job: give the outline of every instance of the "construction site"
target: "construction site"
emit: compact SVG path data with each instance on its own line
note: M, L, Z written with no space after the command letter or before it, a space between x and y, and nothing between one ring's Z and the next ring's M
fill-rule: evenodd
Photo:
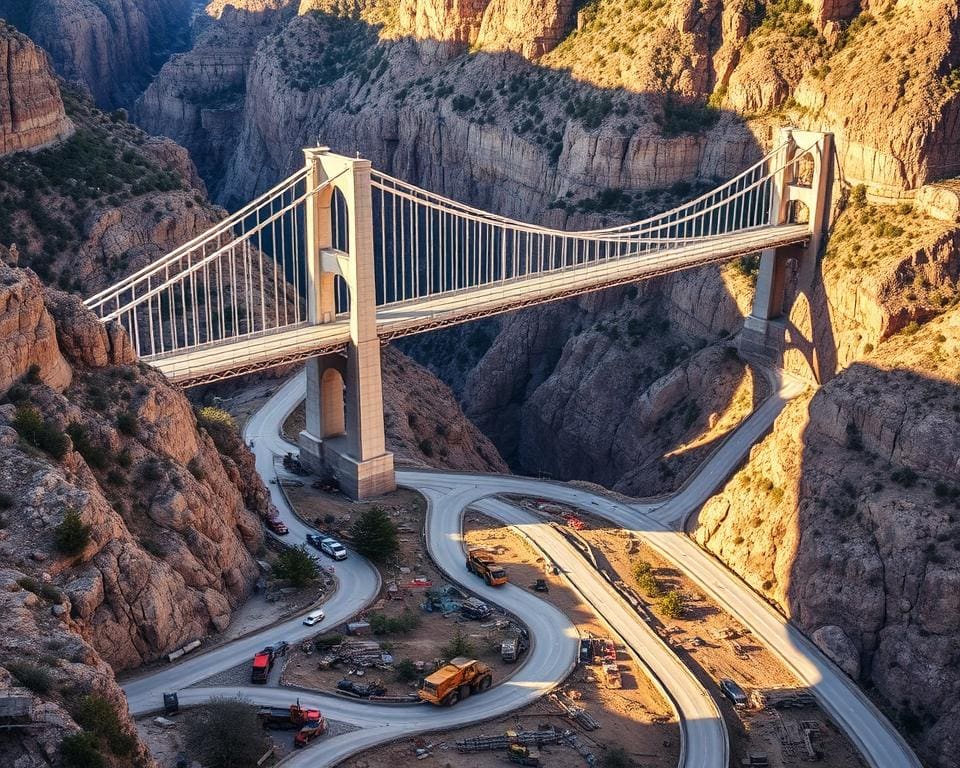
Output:
M519 621L451 584L426 555L420 532L424 527L425 507L419 494L400 490L378 502L389 514L398 529L400 550L388 565L378 567L384 584L380 596L369 608L346 625L325 628L315 639L296 644L286 661L281 678L281 684L375 700L417 700L417 681L455 656L470 656L491 667L494 685L508 679L516 667L516 658L507 662L503 657L503 642L526 635ZM352 521L370 505L350 502L346 497L313 487L295 484L285 490L301 518L347 542ZM465 584L472 578L464 567Z

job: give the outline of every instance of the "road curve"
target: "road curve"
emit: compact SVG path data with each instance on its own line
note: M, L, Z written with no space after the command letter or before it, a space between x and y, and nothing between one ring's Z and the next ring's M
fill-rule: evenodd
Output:
M431 482L431 477L440 474L446 484L459 481L463 489L459 498L464 505L474 504L487 496L515 494L548 499L569 504L601 517L639 536L682 570L775 653L810 691L855 745L872 768L921 768L921 764L903 738L863 692L808 639L739 578L688 538L657 519L634 508L570 485L519 477L400 469L397 481L412 488ZM692 483L676 495L688 499L675 504L688 504L690 509L698 509L703 488ZM736 445L735 435L728 445Z

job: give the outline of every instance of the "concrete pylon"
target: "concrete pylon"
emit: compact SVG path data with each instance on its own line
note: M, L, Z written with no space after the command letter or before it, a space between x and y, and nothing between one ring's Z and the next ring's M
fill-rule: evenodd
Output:
M833 134L821 133L784 128L780 131L777 143L780 149L771 160L771 167L782 169L773 179L770 204L770 224L775 225L790 223L796 213L796 203L803 203L807 208L810 237L806 249L793 246L762 251L752 311L745 319L739 342L740 353L760 357L778 365L782 364L786 326L784 318L787 264L792 257L799 261L798 288L809 291L822 244L829 224L829 201L833 180ZM808 154L813 164L810 180L798 178L796 158Z
M384 427L380 351L380 343L377 332L370 161L343 157L323 147L305 150L309 189L318 191L308 200L306 221L308 316L311 323L328 323L336 317L335 284L338 275L348 284L350 299L350 342L345 358L341 355L328 355L307 361L306 427L299 435L300 457L305 466L315 472L331 471L345 493L358 500L383 494L396 489L393 454L386 451ZM331 212L334 190L342 194L346 204L347 251L336 250L332 241Z

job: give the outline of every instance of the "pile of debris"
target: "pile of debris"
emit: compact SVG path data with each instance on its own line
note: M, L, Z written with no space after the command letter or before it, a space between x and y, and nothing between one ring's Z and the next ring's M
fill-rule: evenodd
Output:
M382 649L379 642L353 639L348 639L326 650L318 659L318 668L327 669L340 665L349 666L352 671L374 668L390 670L394 661L392 654Z
M458 751L466 753L506 749L511 744L518 744L539 746L558 743L563 739L564 732L551 726L541 726L536 730L530 730L506 731L503 735L489 736L484 735L458 740L455 744Z
M587 731L597 730L600 726L599 722L588 713L584 707L566 701L556 694L550 694L549 699L559 707L565 714L570 719L577 723Z

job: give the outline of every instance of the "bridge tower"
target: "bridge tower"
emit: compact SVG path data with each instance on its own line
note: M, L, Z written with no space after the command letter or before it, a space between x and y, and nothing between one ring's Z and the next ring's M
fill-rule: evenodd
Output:
M788 262L798 262L797 289L807 294L812 290L818 257L830 223L831 194L834 180L833 165L833 134L781 128L776 143L781 148L771 161L771 169L782 169L774 176L770 204L770 223L774 225L801 222L800 216L806 214L810 236L806 245L766 249L761 252L760 265L752 311L745 319L739 342L740 352L782 365L786 334L785 305ZM798 158L807 162L793 162Z
M306 424L298 439L301 462L313 472L331 471L337 478L343 491L353 498L362 500L396 489L393 454L386 450L381 375L380 342L377 333L370 163L366 160L349 158L331 153L325 146L303 150L308 170L305 226L308 322L318 324L331 322L336 316L336 279L343 279L349 293L349 323L350 341L346 355L334 354L312 358L307 362ZM336 193L341 194L345 205L345 249L334 248L332 218Z

